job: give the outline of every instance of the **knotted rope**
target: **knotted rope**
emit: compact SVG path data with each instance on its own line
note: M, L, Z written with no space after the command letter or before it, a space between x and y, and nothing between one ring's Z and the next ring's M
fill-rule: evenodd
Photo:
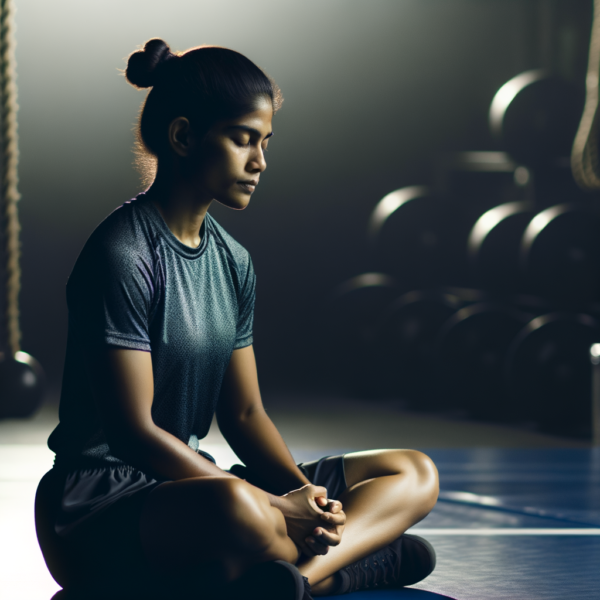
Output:
M600 0L594 0L594 14L592 26L586 82L586 98L584 110L574 142L571 155L571 166L573 175L579 186L585 190L600 190L600 168L598 148L598 127L600 62Z
M20 254L19 232L20 228L17 209L17 203L20 198L18 187L18 163L19 157L17 123L17 90L16 81L14 0L0 0L0 97L2 156L2 174L0 206L2 207L4 232L4 256L5 260L4 271L6 298L3 318L6 332L6 349L14 356L20 349L21 333L19 325L19 308L18 303L21 275L19 262Z

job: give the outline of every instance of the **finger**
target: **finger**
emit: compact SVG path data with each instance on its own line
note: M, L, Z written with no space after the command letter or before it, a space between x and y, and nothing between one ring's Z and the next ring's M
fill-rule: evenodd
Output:
M322 497L327 498L327 491L326 487L313 485L311 484L310 486L311 492L314 497Z
M317 496L315 499L316 502L318 506L323 507L327 506L329 503L329 502L326 497L321 496Z
M329 500L329 504L328 511L335 514L341 511L342 511L342 503L336 500Z
M324 555L328 553L329 549L329 545L321 542L320 537L322 536L316 537L309 536L305 541L311 548L315 555Z
M298 544L298 546L303 554L308 557L313 557L317 555L316 550L312 547L317 544L316 540L312 543L307 542L308 538L303 542ZM324 545L320 544L318 545L322 547Z
M336 523L340 523L345 522L346 518L346 512L342 511L336 513L332 513L327 511L324 511L321 516L322 519L332 522Z
M313 536L320 544L328 546L338 546L341 540L341 536L334 532L321 528L316 528L313 533Z
M343 511L336 514L333 514L329 512L324 512L321 516L320 514L321 519L334 526L338 526L346 524L346 515Z
M309 536L304 543L305 548L303 552L306 556L311 557L323 555L327 553L329 547L321 543L311 536Z

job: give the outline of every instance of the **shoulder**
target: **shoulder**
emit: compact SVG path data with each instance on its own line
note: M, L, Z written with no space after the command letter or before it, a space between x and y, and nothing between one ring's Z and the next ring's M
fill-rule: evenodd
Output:
M81 260L108 260L120 258L125 259L131 259L144 255L152 255L155 242L155 238L149 225L144 211L139 200L133 199L116 208L99 224L88 239L80 256Z
M106 278L128 278L133 273L143 272L151 276L155 269L156 253L155 248L156 242L152 231L148 224L141 207L135 199L125 203L117 208L104 219L91 234L77 259L68 281L68 289L79 283L84 286L95 284Z
M250 254L246 248L236 240L207 212L206 219L206 227L214 242L218 249L227 256L232 265L240 275L246 276L249 272L252 272L252 262Z
M91 236L90 241L108 249L113 248L120 249L124 247L131 250L137 247L142 248L153 244L154 236L141 200L134 199L124 203L111 212L98 226Z

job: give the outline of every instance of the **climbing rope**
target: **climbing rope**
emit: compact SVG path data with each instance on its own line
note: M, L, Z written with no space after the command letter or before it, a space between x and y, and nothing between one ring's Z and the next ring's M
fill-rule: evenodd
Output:
M598 117L600 97L599 93L600 63L600 0L594 0L594 14L592 26L586 82L586 98L584 110L574 142L571 155L571 166L573 175L579 186L585 190L600 190L600 166L598 148Z
M2 207L4 231L4 272L6 296L4 322L7 339L5 348L14 356L20 349L21 333L19 325L19 313L18 300L21 276L19 261L20 257L19 228L17 205L20 195L18 188L18 161L19 157L17 123L17 90L16 81L14 0L0 0L0 95L2 158L2 176L0 206Z

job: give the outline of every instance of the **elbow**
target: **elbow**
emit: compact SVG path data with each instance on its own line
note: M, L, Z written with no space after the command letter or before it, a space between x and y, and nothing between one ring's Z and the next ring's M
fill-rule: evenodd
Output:
M127 426L109 428L106 432L106 439L112 455L126 463L132 466L141 467L145 467L144 457L148 457L148 450L155 435L156 426L152 422L132 427L125 427Z
M264 408L259 405L253 405L246 407L241 412L217 412L217 421L221 431L244 428L247 423L260 412L264 412Z

